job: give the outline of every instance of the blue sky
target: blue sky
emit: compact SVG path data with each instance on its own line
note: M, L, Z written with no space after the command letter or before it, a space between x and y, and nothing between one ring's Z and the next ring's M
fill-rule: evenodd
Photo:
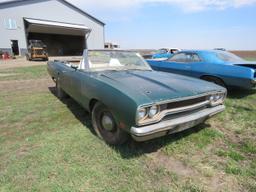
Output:
M188 49L209 49L217 47L222 47L234 50L256 50L256 0L162 0L111 0L107 1L95 0L70 0L70 2L105 22L106 26L105 30L106 41L112 41L120 44L122 48L150 48L173 47Z

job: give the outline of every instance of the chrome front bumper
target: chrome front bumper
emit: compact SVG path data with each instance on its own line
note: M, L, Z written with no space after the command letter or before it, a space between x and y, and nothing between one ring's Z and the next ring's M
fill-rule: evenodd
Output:
M162 121L156 124L140 127L132 127L130 131L131 134L134 140L139 141L144 141L159 137L170 134L179 132L188 129L197 125L204 122L204 121L210 117L215 115L225 110L225 106L224 105L220 105L218 106L204 109L194 113L184 116L175 118L170 120Z

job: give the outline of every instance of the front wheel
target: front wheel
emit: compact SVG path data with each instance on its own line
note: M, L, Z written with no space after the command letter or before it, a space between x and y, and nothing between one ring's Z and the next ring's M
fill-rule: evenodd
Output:
M111 145L119 145L125 143L128 137L128 134L119 127L114 118L110 110L103 104L99 102L97 103L96 103L92 111L92 121L93 127L98 136L104 140L107 143Z

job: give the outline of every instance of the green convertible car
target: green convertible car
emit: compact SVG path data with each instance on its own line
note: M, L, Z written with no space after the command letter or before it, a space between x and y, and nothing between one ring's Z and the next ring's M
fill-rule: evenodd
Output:
M67 94L75 100L91 113L93 127L98 136L103 139L109 144L115 145L124 143L130 134L137 141L143 141L162 136L178 132L195 126L203 122L210 117L226 109L223 104L226 96L226 89L212 83L184 76L168 73L153 71L140 55L134 52L117 50L85 50L82 60L78 63L70 61L54 61L48 62L48 71L53 80L56 82L57 96L61 98Z

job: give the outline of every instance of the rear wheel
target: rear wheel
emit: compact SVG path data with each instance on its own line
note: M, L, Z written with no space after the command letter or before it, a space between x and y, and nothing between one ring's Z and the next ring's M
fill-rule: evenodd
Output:
M128 134L124 131L118 127L118 125L115 120L113 115L109 109L103 104L99 102L97 102L93 108L92 113L92 119L93 127L98 136L103 139L106 143L113 145L118 145L122 144L127 140L128 136Z
M206 76L202 77L201 79L211 82L212 82L225 88L226 88L226 86L224 82L220 79L216 77Z

